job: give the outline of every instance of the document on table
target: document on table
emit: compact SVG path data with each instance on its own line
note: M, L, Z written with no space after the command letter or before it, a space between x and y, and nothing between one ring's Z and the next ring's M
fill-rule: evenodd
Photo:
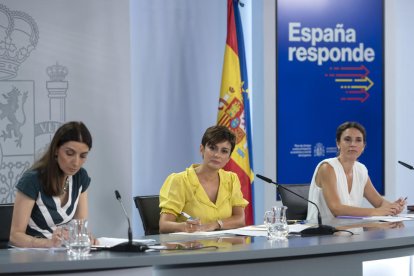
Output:
M335 218L342 219L359 219L373 221L395 222L405 221L414 219L414 214L399 214L401 215L393 216L338 216Z
M362 219L367 220L377 221L392 222L397 222L411 220L413 219L413 217L397 216L372 216L370 217L365 217Z
M340 219L363 219L367 217L363 216L338 216L335 218Z
M124 242L127 242L128 240L129 239L115 238L105 237L101 237L97 239L99 243L98 245L92 245L92 247L99 248L110 248ZM148 245L157 242L153 239L133 239L134 243L135 242L146 244Z
M172 233L169 235L178 235L201 236L218 236L228 234L247 236L267 236L267 230L265 225L252 225L250 226L246 226L241 228L225 230L220 231L200 232L186 233L188 232L180 232ZM294 232L296 233L302 231L302 230L312 226L313 225L299 224L293 224L288 226L289 228L289 233Z
M411 214L405 213L404 214L400 214L397 216L407 218L414 219L414 214L410 213Z

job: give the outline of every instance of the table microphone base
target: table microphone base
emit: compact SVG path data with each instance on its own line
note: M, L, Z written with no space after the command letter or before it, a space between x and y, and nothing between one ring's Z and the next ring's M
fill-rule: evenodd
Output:
M319 236L329 235L333 235L333 233L337 231L334 227L326 225L317 225L319 226L307 228L303 230L300 232L302 237Z
M146 252L144 251L148 249L148 247L146 244L135 242L124 242L110 248L109 247L109 251L122 252Z

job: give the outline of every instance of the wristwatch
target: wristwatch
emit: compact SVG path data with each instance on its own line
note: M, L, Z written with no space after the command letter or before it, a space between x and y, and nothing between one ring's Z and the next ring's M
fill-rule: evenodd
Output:
M219 225L219 230L223 229L223 224L222 220L218 219L220 220L217 220L217 222Z

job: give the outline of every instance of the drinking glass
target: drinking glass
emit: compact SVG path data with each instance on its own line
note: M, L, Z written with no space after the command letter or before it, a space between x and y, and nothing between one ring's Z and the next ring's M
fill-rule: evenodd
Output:
M91 245L87 224L87 220L83 219L74 219L69 223L68 232L68 254L77 257L87 256L89 254Z
M288 236L288 226L286 217L286 213L287 207L285 206L274 206L271 211L266 211L264 217L264 224L266 225L267 231L267 235L269 240L284 239Z

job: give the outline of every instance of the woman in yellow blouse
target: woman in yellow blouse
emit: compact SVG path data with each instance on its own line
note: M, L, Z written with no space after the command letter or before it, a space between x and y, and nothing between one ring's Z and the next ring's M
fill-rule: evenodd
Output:
M214 126L207 129L203 136L200 147L200 152L203 159L202 164L194 164L181 173L174 173L167 177L160 191L160 203L161 213L159 225L160 227L160 233L183 232L208 231L237 228L245 225L244 207L249 203L243 197L241 190L240 182L236 174L222 169L230 159L230 155L234 149L236 142L236 137L227 127L221 126ZM186 218L183 214L188 214L191 219Z

